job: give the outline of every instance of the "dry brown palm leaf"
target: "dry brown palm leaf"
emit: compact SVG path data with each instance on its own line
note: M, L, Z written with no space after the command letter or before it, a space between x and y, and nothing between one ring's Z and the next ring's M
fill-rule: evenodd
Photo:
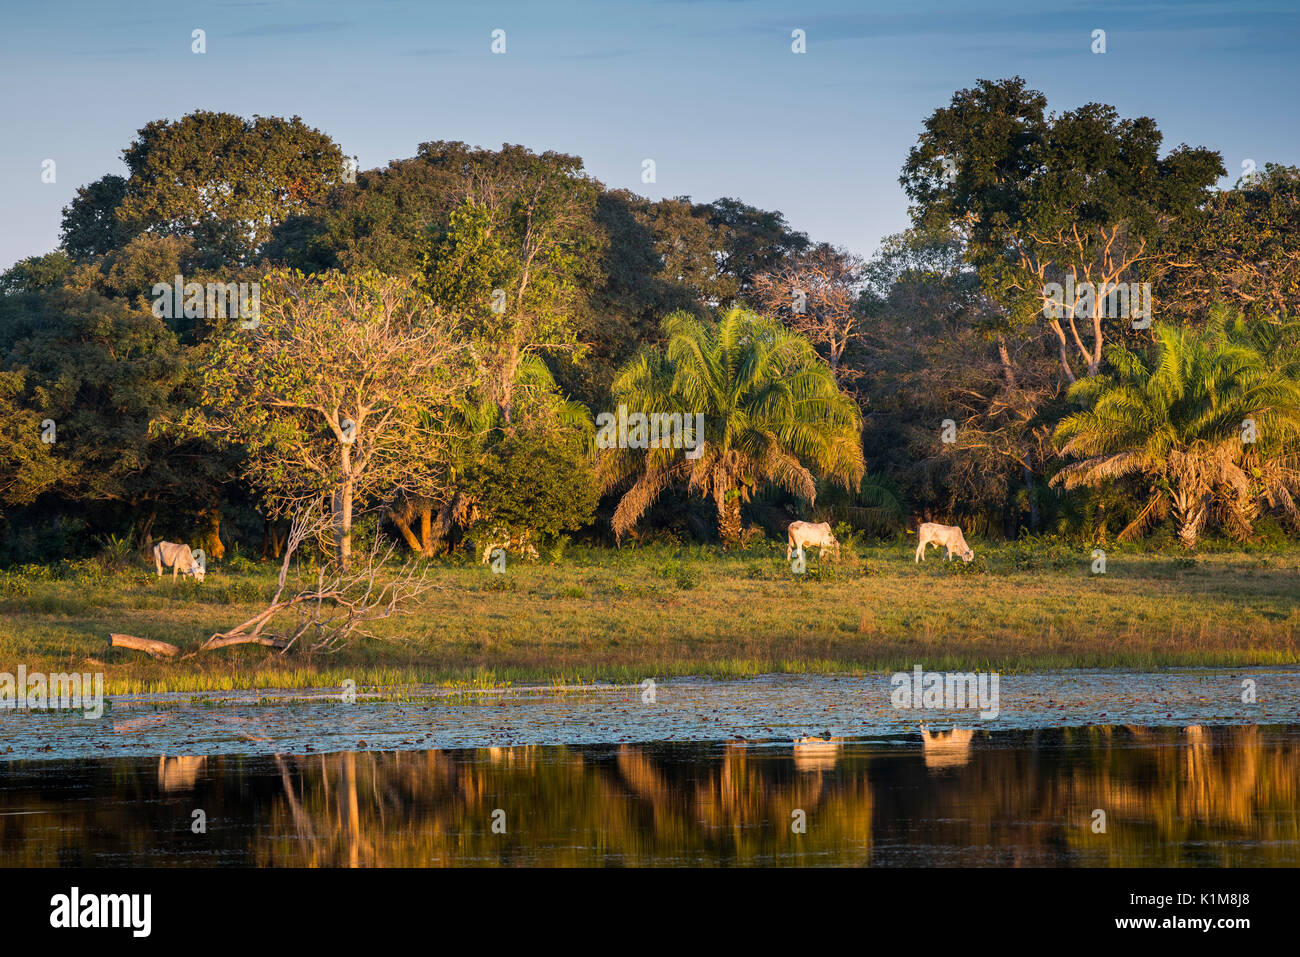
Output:
M1117 537L1117 541L1130 541L1142 537L1154 524L1167 518L1169 511L1169 503L1167 497L1162 493L1156 492L1139 515L1122 530Z

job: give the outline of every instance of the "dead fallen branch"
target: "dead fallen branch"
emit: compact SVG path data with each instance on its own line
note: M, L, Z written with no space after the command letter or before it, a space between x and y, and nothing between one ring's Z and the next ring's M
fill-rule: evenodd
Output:
M182 657L187 658L202 652L243 644L257 644L278 649L283 649L287 646L283 640L278 638L258 635L237 635L226 636L215 635L210 638L194 652L190 653Z
M155 658L163 660L175 658L181 652L177 646L165 642L123 634L114 633L109 636L109 647L120 647L143 652Z
M177 646L165 642L122 634L114 633L110 635L109 647L119 647L143 652L161 660L186 660L200 653L230 646L245 644L257 644L283 650L286 646L284 639L255 635L214 636L194 651L182 654Z

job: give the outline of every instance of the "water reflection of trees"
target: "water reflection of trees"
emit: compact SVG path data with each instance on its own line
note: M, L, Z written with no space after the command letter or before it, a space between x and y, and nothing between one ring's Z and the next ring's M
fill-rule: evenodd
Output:
M151 863L230 862L259 865L336 866L675 864L854 864L934 861L973 864L1295 864L1300 846L1300 737L1293 731L1244 727L1144 731L1097 727L1028 733L991 745L986 735L932 737L924 749L811 739L786 747L693 744L569 749L528 747L481 750L98 762L74 767L17 762L0 770L0 849L5 864ZM191 810L202 807L210 824L206 836L190 832ZM807 833L791 832L791 811L806 812ZM1106 811L1107 833L1091 830L1093 809ZM504 810L505 833L493 833L493 811Z
M1097 782L1076 772L1063 782L1054 808L1078 820L1092 811L1083 807L1094 793L1101 793L1094 807L1107 811L1107 833L1100 842L1089 827L1071 828L1072 843L1108 865L1124 865L1141 852L1154 867L1193 863L1214 866L1295 863L1300 839L1300 749L1292 737L1285 744L1253 725L1221 728L1192 727L1181 732L1149 733L1143 739L1156 735L1156 748L1143 747L1122 729L1086 729L1106 755ZM1217 840L1226 832L1237 840Z
M258 864L417 866L421 865L545 863L557 865L725 862L756 863L783 858L812 864L829 855L843 863L846 850L863 861L870 847L871 799L864 761L856 771L836 775L834 788L821 773L796 770L788 748L784 754L759 754L743 746L711 747L715 759L702 770L682 754L625 746L616 748L575 750L527 747L455 752L349 754L279 759L286 797L271 812L275 839L258 844ZM810 823L804 835L791 832L791 811L803 809ZM493 811L504 810L505 834L492 832Z

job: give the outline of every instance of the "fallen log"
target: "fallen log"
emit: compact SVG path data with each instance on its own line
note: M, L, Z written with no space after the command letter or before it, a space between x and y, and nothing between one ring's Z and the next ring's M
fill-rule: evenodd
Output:
M197 651L202 652L242 644L257 644L278 649L284 649L288 643L282 639L269 637L253 634L241 634L239 635L215 635L206 641Z
M287 644L283 639L254 635L231 635L227 636L215 635L197 649L181 656L180 649L170 643L123 634L112 633L109 640L110 647L120 647L143 652L157 659L164 660L176 659L185 660L201 653L226 647L244 644L257 644L283 650Z
M179 654L180 650L177 646L161 641L137 637L129 635L113 633L109 637L109 646L126 648L143 652L159 659L170 659L175 657Z

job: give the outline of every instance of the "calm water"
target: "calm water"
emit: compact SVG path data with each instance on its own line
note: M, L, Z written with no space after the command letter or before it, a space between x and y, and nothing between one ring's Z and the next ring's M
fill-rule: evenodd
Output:
M1300 724L1144 728L1103 725L1036 730L958 731L923 739L917 732L843 741L548 745L433 750L16 760L0 763L0 864L13 865L425 866L430 865L745 865L1294 866L1300 863ZM1106 811L1106 833L1092 830L1094 809ZM198 809L206 815L206 834L191 831ZM799 811L807 831L791 831Z

